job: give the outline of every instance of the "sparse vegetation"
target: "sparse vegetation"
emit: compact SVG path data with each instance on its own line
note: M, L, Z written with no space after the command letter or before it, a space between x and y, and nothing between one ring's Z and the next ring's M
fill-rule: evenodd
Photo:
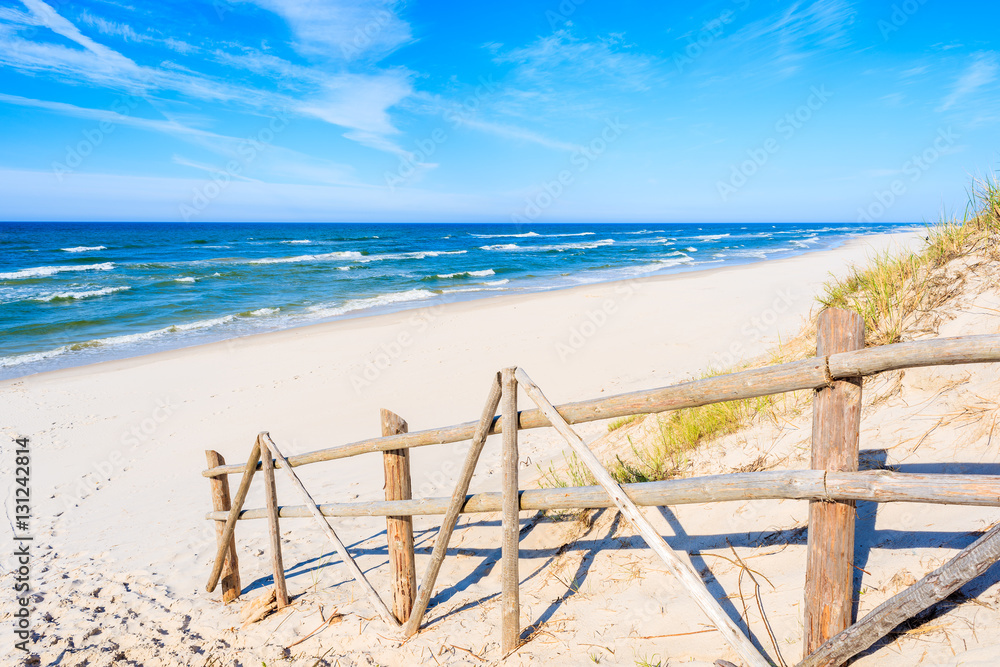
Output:
M637 421L643 418L645 415L630 415L612 420L608 425L608 432L612 432Z
M905 251L895 254L887 252L873 257L865 268L854 267L846 277L829 282L820 301L823 305L854 310L865 317L867 344L880 345L899 342L906 330L922 328L927 317L954 294L960 286L948 273L946 266L951 261L976 253L997 257L1000 247L1000 186L995 179L975 181L971 191L969 204L963 220L947 220L928 229L925 246L919 251Z

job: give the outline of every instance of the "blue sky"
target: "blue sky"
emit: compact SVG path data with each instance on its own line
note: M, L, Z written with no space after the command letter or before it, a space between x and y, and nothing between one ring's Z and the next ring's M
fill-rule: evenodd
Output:
M1 0L0 25L0 220L608 221L928 221L963 212L970 180L991 173L1000 159L999 3L914 0L894 4L837 0L793 3L729 0L697 4L588 0L540 2L370 2L366 0L213 0L161 3L102 0Z

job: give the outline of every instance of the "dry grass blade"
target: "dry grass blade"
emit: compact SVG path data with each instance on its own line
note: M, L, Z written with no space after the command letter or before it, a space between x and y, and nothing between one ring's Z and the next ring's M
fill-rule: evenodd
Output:
M742 589L741 583L743 574L747 574L755 585L754 595L761 618L776 654L779 664L783 667L787 666L780 652L777 642L765 613L760 594L760 585L755 576L752 570L748 568L743 560L738 554L727 538L727 543L732 551L733 555L741 569L738 585L741 599L744 605L744 615L749 626L749 620L746 614L747 610L745 600L743 600Z

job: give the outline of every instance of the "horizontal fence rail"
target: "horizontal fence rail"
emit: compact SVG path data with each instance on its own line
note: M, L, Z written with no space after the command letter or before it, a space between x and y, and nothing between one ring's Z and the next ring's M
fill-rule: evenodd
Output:
M820 357L708 378L656 389L640 391L556 406L558 411L569 424L694 407L708 404L825 387L835 380L915 367L995 362L1000 361L1000 335L980 335L901 343ZM366 453L458 442L473 438L477 421L452 426L366 440L288 457L290 467L350 457ZM537 409L519 412L518 429L549 427L552 423ZM205 478L244 472L244 463L211 467L201 473ZM502 425L500 418L495 417L488 434L501 433Z
M1000 506L1000 475L915 474L874 471L839 473L818 470L741 473L622 485L627 495L639 506L657 506L769 499L901 502L985 506ZM599 486L523 490L520 494L520 510L566 510L610 508L613 504L607 493ZM441 497L412 500L325 504L318 507L325 516L338 517L444 515L450 499ZM501 512L501 493L481 493L467 496L460 513ZM278 508L280 518L305 518L313 516L311 509L304 506L286 506ZM267 509L248 509L240 512L239 520L267 519ZM207 519L224 520L229 513L218 511L206 514Z

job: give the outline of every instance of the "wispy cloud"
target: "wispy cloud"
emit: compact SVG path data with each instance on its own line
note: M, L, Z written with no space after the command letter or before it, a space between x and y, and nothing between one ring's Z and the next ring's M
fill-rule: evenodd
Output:
M330 74L327 68L293 64L276 56L248 48L237 54L215 50L215 61L221 64L242 69L264 77L267 87L257 88L185 68L165 60L156 67L143 66L82 33L75 25L41 0L22 0L30 14L5 13L10 22L41 25L83 48L75 48L51 42L24 39L13 33L0 31L0 63L29 73L47 72L58 80L70 83L85 83L134 94L146 94L171 91L196 100L228 104L257 111L284 108L345 128L345 138L373 148L398 154L404 152L387 137L397 133L387 111L413 92L409 72L399 69ZM372 44L400 44L404 33L390 6L362 2L349 5L332 2L317 2L307 5L283 0L261 0L287 18L306 50L317 49L320 42L331 44L339 38L322 30L341 20L339 36L347 40L357 21L367 20L374 11L385 23L379 27L380 38L370 37ZM103 34L145 40L124 23L110 21L85 12L80 19ZM183 42L149 39L183 54L196 48ZM313 94L301 100L306 90ZM159 128L171 130L167 123Z
M730 71L732 61L744 65L736 70L738 74L755 73L775 73L786 77L799 70L804 60L821 51L846 47L851 43L850 30L855 22L857 11L848 0L816 0L810 3L797 2L778 12L749 23L728 37L722 38L713 50Z
M579 145L552 139L531 130L515 126L478 120L471 119L459 119L458 124L474 129L505 138L513 139L537 144L544 147L556 150L571 152L582 149Z
M394 0L312 0L306 3L299 0L252 0L259 6L284 18L296 37L296 48L303 54L350 61L364 57L378 60L412 40L410 26L397 15L396 8L398 3Z
M515 64L513 77L523 84L528 83L543 89L583 86L597 86L602 89L612 88L637 92L645 91L660 78L657 59L636 51L626 43L623 36L617 34L594 40L580 39L567 30L560 30L522 47L502 51L502 45L491 44L486 47L495 52L494 62Z
M947 111L971 94L996 80L1000 65L997 54L993 51L978 53L973 56L973 61L958 78L953 86L951 91L943 100L937 111Z

